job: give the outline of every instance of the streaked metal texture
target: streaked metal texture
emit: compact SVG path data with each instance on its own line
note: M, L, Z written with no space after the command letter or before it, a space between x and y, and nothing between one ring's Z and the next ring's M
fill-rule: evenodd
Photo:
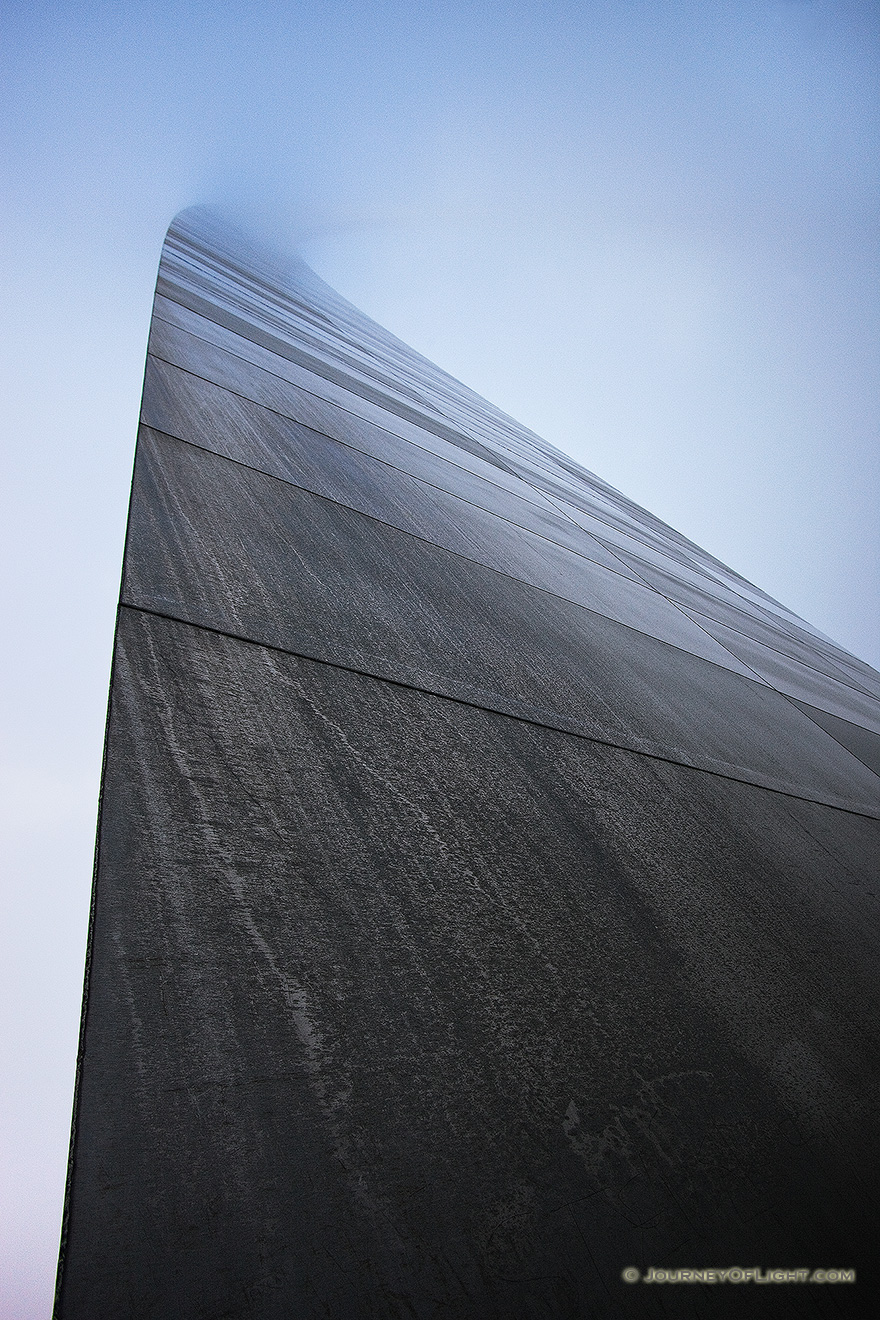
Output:
M75 1115L56 1312L62 1319L565 1317L864 1314L876 1248L880 1039L877 1007L880 676L801 619L374 325L296 261L283 262L197 209L176 218L162 252L147 365L113 669ZM860 1282L846 1286L626 1285L622 1269L855 1267Z

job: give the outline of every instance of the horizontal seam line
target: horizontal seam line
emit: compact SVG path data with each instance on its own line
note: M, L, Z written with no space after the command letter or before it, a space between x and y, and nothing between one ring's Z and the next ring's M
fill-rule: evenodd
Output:
M698 654L665 639L661 638L606 614L599 610L554 592L548 588L532 583L508 573L501 569L485 564L481 561L471 558L460 551L451 549L416 533L396 526L383 520L375 515L366 513L328 495L318 493L287 478L281 477L213 450L186 439L152 426L148 423L142 421L141 426L155 434L209 455L220 460L253 472L256 474L312 496L317 499L325 500L358 516L365 518L402 535L409 536L418 541L472 564L488 572L494 573L509 581L517 583L527 589L541 592L572 606L577 609L581 609L613 624L633 632L640 636L647 637L654 641L694 660L721 668L725 673L729 673L748 681L754 682L762 689L776 691L772 686L758 676L754 677L722 664L718 661ZM655 589L637 579L631 578L623 574L614 574L654 595L661 595ZM512 522L508 524L526 531L519 524ZM586 562L595 563L601 568L606 567L594 561L589 560ZM498 515L504 523L510 521ZM615 573L614 569L608 568L608 572ZM482 506L472 506L478 508Z
M434 691L404 680L382 675L337 661L314 656L209 625L197 623L168 613L120 600L118 608L157 618L199 631L296 658L431 696L526 724L658 761L746 785L793 799L842 811L869 819L880 819L880 815L807 797L781 788L774 788L703 766L695 766L671 757L634 748L598 736L566 729L527 716L517 715L468 699Z

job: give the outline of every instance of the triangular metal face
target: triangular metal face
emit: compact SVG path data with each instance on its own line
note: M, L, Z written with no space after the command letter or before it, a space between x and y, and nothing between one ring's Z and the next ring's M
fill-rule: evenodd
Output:
M496 1317L666 1315L670 1292L624 1282L625 1267L866 1267L878 1228L866 1171L877 1166L878 1034L875 884L880 830L880 677L776 602L375 325L295 260L283 260L197 208L174 221L163 248L151 329L111 689L81 1052L57 1308L59 1317Z

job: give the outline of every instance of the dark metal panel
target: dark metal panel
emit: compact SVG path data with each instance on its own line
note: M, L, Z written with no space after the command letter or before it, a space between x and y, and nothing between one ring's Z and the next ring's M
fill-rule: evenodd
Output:
M283 376L235 356L233 349L244 342L233 338L221 347L166 325L159 334L155 321L151 354L153 360L146 384L144 421L162 430L162 410L176 407L175 395L167 390L168 371L158 364L165 362L338 439L342 439L404 469L451 489L467 473L472 483L485 488L484 502L493 501L502 509L511 493L515 503L527 502L535 511L532 517L545 516L555 527L566 522L546 499L519 478L489 464L415 426L404 424L378 407L364 408L344 390L325 390L320 380L303 371ZM191 392L197 387L174 376L174 388ZM583 541L583 532L568 520L569 535Z
M539 508L457 466L373 428L367 437L343 414L323 419L323 426L345 440L348 452L333 445L329 436L174 367L150 359L142 414L147 424L335 499L536 585L541 586L737 672L748 673L748 669L687 616L654 591L647 590L617 557L560 515ZM584 561L605 559L612 568L606 573ZM405 471L419 476L420 490L400 474ZM370 457L360 457L361 447L368 446Z
M672 578L718 594L719 598L763 618L796 626L809 631L809 627L786 609L751 588L735 575L717 571L711 562L704 562L656 536L644 536L638 527L621 519L610 520L602 507L575 508L572 504L572 518L642 577L645 568L652 566Z
M669 1292L621 1284L624 1265L833 1264L870 1272L878 1229L874 1188L880 1045L876 1007L877 926L869 892L877 857L878 823L826 809L123 610L114 676L90 984L61 1315L64 1320L363 1317L666 1316ZM797 1315L832 1315L827 1289L797 1289Z
M281 398L275 397L275 386L270 380L258 404L228 386L220 386L191 370L183 370L151 357L148 363L142 418L146 425L295 481L320 472L323 458L329 451L324 439L333 439L397 471L408 473L432 487L600 562L633 579L633 575L618 559L563 516L539 501L526 487L512 479L500 485L494 472L480 473L382 429L286 384ZM309 465L301 428L307 426L316 452ZM222 375L229 381L234 365L227 361ZM190 354L191 366L211 371L212 365L195 362ZM366 471L367 464L361 463L357 471Z
M877 774L880 775L880 734L838 717L801 701L795 700L795 704L807 715L823 728Z
M142 421L135 477L111 694L85 1018L58 1310L61 1320L241 1320L668 1317L673 1290L624 1287L620 1269L632 1265L832 1265L860 1270L859 1301L876 1251L880 1025L876 992L879 735L870 731L877 676L750 584L377 327L301 266L263 254L199 211L177 217L162 253ZM841 1291L749 1289L755 1314L837 1316ZM675 1305L740 1315L740 1290L676 1290Z
M626 562L645 580L668 598L685 606L698 623L703 618L722 623L736 632L742 633L764 648L768 648L843 683L857 688L866 695L880 698L880 689L876 682L870 686L867 679L845 663L843 656L838 661L830 646L824 646L804 630L795 631L794 624L785 625L782 620L748 605L744 598L736 603L715 584L705 579L700 583L694 580L686 581L682 573L670 572L626 554Z
M544 591L539 590L303 490L182 443L145 433L137 462L123 600L300 653L458 695L549 722L737 774L874 811L880 810L880 780L776 692ZM646 606L657 599L644 590ZM416 502L415 515L429 519Z
M570 537L574 527L580 528L578 539L583 540L584 524L573 508L560 519L557 501L545 498L530 482L477 459L470 454L326 382L180 306L159 297L151 334L151 354L331 435L359 445L410 470L410 464L423 458L407 454L407 447L394 444L393 436L469 471L502 490L510 492L552 515L553 524L566 523ZM150 410L143 419L159 429L165 429ZM162 396L154 401L147 384L150 409L163 404ZM609 553L603 545L597 545L598 555L604 558ZM623 521L630 535L635 529L631 519Z
M412 438L406 408L414 404L419 415L416 432L444 437L463 455L472 452L498 473L517 472L535 496L539 490L574 523L597 520L615 535L615 529L687 572L694 568L718 585L816 638L818 634L775 601L642 508L505 415L371 321L322 282L299 261L282 260L243 239L200 210L178 218L169 232L160 269L156 313L247 356L254 353L277 374L308 381L320 395L330 383L332 398L344 399L357 413L364 399L391 427ZM160 336L167 331L157 318L155 332Z
M731 652L781 692L880 734L880 703L863 691L835 680L750 638L716 621L703 618L703 626Z
M327 352L325 344L318 344L302 333L302 326L289 327L265 326L260 317L249 319L246 311L243 319L239 309L230 310L164 280L160 269L156 292L173 300L225 330L240 343L254 344L272 354L274 360L288 362L296 370L305 371L319 392L333 398L342 395L365 408L368 417L377 406L384 415L397 417L421 431L438 437L492 467L505 471L510 471L499 446L488 447L463 428L454 425L433 406L423 390L412 391L402 386L400 379L387 363L366 371L346 353Z
M682 604L705 594L803 640L825 658L825 670L876 695L877 680L868 666L861 666L811 630L808 625L616 492L602 491L600 483L585 472L579 486L567 476L563 483L539 474L534 465L517 461L510 469L522 471L523 481L375 408L364 409L362 401L315 378L185 310L160 298L158 309L225 343L225 349L159 320L154 322L152 349L198 376L236 391L320 431L358 447L573 549L628 576L634 574ZM189 438L179 415L202 383L184 379L161 361L153 364L146 384L144 420L160 429ZM262 368L242 360L230 350L261 356ZM703 641L690 647L697 654L719 655ZM461 465L480 480L462 476ZM262 369L270 362L281 375Z

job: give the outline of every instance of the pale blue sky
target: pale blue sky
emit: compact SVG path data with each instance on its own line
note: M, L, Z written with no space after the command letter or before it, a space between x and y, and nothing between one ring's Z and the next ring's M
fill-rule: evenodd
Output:
M567 3L71 4L5 4L0 122L3 126L5 591L3 822L8 871L4 1067L13 1080L6 1107L2 1314L21 1320L47 1315L60 1219L110 649L152 287L164 230L178 208L216 202L303 253L338 290L416 347L876 666L880 663L878 181L878 5L857 0L638 0Z

